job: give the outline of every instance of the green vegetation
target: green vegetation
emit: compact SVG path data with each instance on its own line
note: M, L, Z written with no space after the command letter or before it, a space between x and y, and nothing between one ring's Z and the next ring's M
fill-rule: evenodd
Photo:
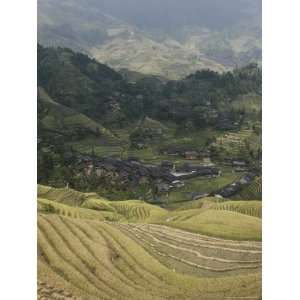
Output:
M207 70L203 70L177 81L167 81L157 77L141 77L134 83L128 81L117 72L85 55L63 48L48 48L38 45L38 183L60 187L68 185L81 191L97 191L107 197L120 200L133 198L148 199L146 194L152 186L137 186L125 189L118 183L111 185L111 180L98 180L96 176L89 177L83 174L82 167L77 164L78 158L82 154L100 157L111 157L123 159L135 157L149 164L160 164L164 159L177 164L188 162L184 154L187 150L203 153L192 162L202 164L206 158L221 166L226 159L245 161L259 176L261 153L261 69L254 64L222 74ZM172 191L168 199L161 199L165 202L172 203L191 200L190 192L209 192L230 183L236 175L223 171L223 176L218 179L206 180L187 180L185 188ZM239 195L242 200L244 195Z
M168 131L168 128L158 121L148 118L150 117L145 117L139 122L137 126L130 135L130 143L133 148L141 149L146 147L154 143L157 143L162 141L166 139L167 137L166 135Z
M183 0L169 7L170 19L164 17L161 1L152 0L126 1L132 5L124 5L124 0L97 1L61 0L38 2L39 13L37 58L38 72L37 102L38 106L38 299L127 300L200 300L261 299L261 261L262 185L261 181L262 139L262 92L260 5L259 1L216 1L191 1L188 6ZM133 2L144 2L140 6Z
M121 128L129 125L133 120L138 121L143 117L148 116L145 126L155 127L161 121L172 121L184 128L205 128L209 125L213 126L219 114L226 120L228 126L245 118L258 118L261 105L259 98L261 91L261 70L254 64L234 71L221 74L206 70L197 72L180 81L170 81L166 83L160 80L142 79L133 84L128 82L118 73L82 54L75 53L68 49L60 48L46 48L38 46L38 72L39 84L55 102L67 106L105 126ZM253 103L256 103L256 114L253 115Z
M132 74L123 75L87 56L65 48L46 48L38 45L38 250L39 294L69 299L141 300L186 299L200 300L233 298L237 297L259 299L261 291L261 224L262 206L261 201L261 69L254 64L222 74L207 70L198 71L181 80L169 81L161 77ZM208 197L229 186L240 187L226 196Z
M84 115L73 110L63 105L56 102L49 97L43 88L38 88L38 106L39 114L40 126L39 130L55 131L64 135L79 139L87 135L91 135L95 137L100 137L108 139L117 139L111 132L98 123Z
M239 194L234 197L236 198L245 199L249 200L256 199L261 200L262 194L262 177L258 176L257 176L253 182L248 186L243 189L242 190Z
M188 201L192 201L193 194L204 193L209 193L217 190L229 184L235 180L239 177L239 175L230 173L226 171L222 176L214 178L194 178L186 181L185 186L170 192L164 200L167 206L171 208L175 208L179 207Z

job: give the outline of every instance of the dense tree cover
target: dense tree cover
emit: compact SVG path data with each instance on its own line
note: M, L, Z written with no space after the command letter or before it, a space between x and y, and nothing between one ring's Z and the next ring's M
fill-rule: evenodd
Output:
M194 125L202 127L213 123L220 113L227 114L229 119L232 114L229 104L241 95L253 94L260 95L261 91L261 69L253 64L243 68L221 74L208 70L199 71L182 80L165 82L151 77L146 77L134 83L129 83L118 73L106 66L95 61L84 54L76 53L68 49L60 48L46 48L38 46L38 84L43 87L55 101L72 108L108 126L113 125L122 126L126 123L147 115L155 119L166 119L178 122L192 121Z
M187 132L209 127L217 131L228 130L238 130L248 122L257 136L257 142L261 137L261 69L254 64L222 74L207 70L198 71L181 80L175 81L167 81L155 76L142 76L135 81L129 80L121 74L81 53L77 53L65 48L46 48L38 45L38 84L41 90L45 91L46 98L38 101L38 179L40 183L49 184L58 186L68 184L78 189L87 190L96 186L99 182L93 182L93 175L88 180L84 177L77 177L78 171L74 164L77 153L66 144L71 141L80 141L88 137L92 137L101 142L110 137L110 130L131 128L133 124L140 124L134 131L128 132L131 146L140 147L155 142L164 140L164 129L159 124L165 121L173 121L179 131L183 130ZM245 160L259 162L261 155L261 148L253 147L250 140L247 151L244 155ZM211 149L212 153L217 160L225 158L221 148ZM143 124L142 120L147 120L147 126Z

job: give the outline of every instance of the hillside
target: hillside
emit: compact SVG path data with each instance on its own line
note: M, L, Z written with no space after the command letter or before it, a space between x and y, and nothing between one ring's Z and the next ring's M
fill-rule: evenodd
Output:
M124 299L163 299L168 296L174 299L180 299L184 297L190 299L214 299L220 295L233 296L259 296L260 277L257 273L221 278L200 278L196 276L187 275L180 273L180 267L176 267L177 271L167 267L134 240L112 225L95 221L82 220L48 215L39 215L39 249L38 271L40 284L45 283L54 295L58 289L82 299L119 299L120 295Z
M38 124L37 155L38 299L125 300L201 300L262 299L262 111L261 24L261 0L189 0L185 1L161 0L38 0L37 91Z
M43 88L54 101L73 109L94 119L104 121L109 111L110 122L114 122L113 117L118 118L119 108L114 106L114 99L111 99L112 95L111 85L116 85L122 79L121 75L104 65L98 63L79 53L75 53L68 49L58 48L44 48L38 44L38 85Z
M190 75L182 80L176 81L166 81L154 76L142 77L135 82L131 82L110 68L81 53L77 53L65 48L45 48L38 44L38 83L54 101L84 114L98 122L110 126L121 127L146 115L153 119L175 121L180 123L190 121L195 126L202 127L216 121L217 117L225 119L229 122L237 122L240 114L248 117L247 121L259 118L259 114L261 110L261 70L257 65L253 64L233 71L220 74L209 70L199 71Z
M181 207L181 209L171 212L154 205L148 204L143 201L137 200L115 201L109 201L100 197L94 193L83 193L64 188L60 189L51 188L44 186L38 186L38 198L39 210L45 213L50 212L65 216L89 219L93 219L112 221L122 221L134 223L148 223L163 224L169 226L183 229L189 231L213 236L217 236L229 239L246 240L261 240L261 220L257 217L261 216L261 203L256 201L247 202L228 201L220 203L215 203L214 199L205 199L201 201L206 204L199 208Z
M38 106L39 114L38 118L40 122L39 130L45 130L54 132L61 135L67 139L79 139L83 137L92 136L101 138L105 140L111 139L112 140L117 139L111 132L98 123L83 114L79 113L72 109L56 102L49 97L43 88L38 88Z
M38 256L39 296L47 291L48 295L57 294L83 299L118 299L122 294L122 299L163 299L168 296L174 299L214 299L226 296L260 297L261 242L247 241L246 226L252 226L247 218L260 219L236 213L240 227L239 235L231 236L243 241L236 241L219 238L222 227L218 221L219 215L211 219L210 224L216 223L214 228L207 224L211 237L172 228L187 223L188 219L203 215L208 212L213 213L217 211L204 208L203 212L198 209L183 210L176 212L180 215L175 226L175 220L158 225L157 220L174 218L174 214L154 206L138 201L126 201L120 202L108 201L92 193L85 194L69 189L56 189L44 186L38 186ZM245 217L245 224L241 219Z
M234 182L238 177L250 172L260 177L261 141L261 69L256 65L249 65L243 68L221 74L208 70L199 71L181 80L171 81L155 76L137 76L134 82L129 72L121 74L85 55L65 48L48 48L38 45L38 183L60 187L70 183L71 187L84 191L96 191L110 199L141 199L170 206L191 200L199 194L214 194L220 189ZM194 172L201 168L205 168L198 178L186 178L180 187L174 187L171 182L177 179L171 174L172 168L187 169L183 172ZM261 199L261 190L258 194L249 196L246 192L233 196L237 199ZM216 168L220 171L219 178L204 178L211 173L217 175ZM185 167L191 160L195 160L191 167ZM167 169L161 164L167 161ZM205 166L211 168L208 174Z
M61 1L38 0L38 40L42 45L67 47L88 54L99 61L119 70L123 68L146 74L161 75L170 79L177 79L182 78L195 71L208 68L217 71L223 71L254 62L261 63L261 5L259 1L251 1L231 0L224 3L220 0L213 2L206 0L197 1L191 0L186 4L176 3L168 0L148 2L144 0L142 5L135 0L131 0L125 5L121 0L107 1L103 0L99 1L88 0L83 2L77 0Z

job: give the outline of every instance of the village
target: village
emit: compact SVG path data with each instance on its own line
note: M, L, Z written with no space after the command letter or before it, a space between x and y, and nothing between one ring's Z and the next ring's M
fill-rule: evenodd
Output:
M100 185L103 184L108 185L112 188L116 188L125 191L134 190L138 187L144 186L148 194L140 196L151 201L164 199L168 198L170 193L182 190L190 180L214 180L223 176L222 172L223 166L216 166L205 153L201 162L199 162L199 154L195 151L185 151L183 154L185 158L184 162L177 163L170 160L164 160L159 163L150 163L136 157L129 157L126 159L107 157L100 157L89 155L78 155L76 162L76 168L87 180L91 179ZM235 160L230 161L231 172L237 174L237 179L220 188L205 191L189 190L190 200L196 200L210 196L215 196L221 198L227 198L236 194L244 187L250 184L254 179L256 175L248 167L246 162ZM228 170L228 160L225 165ZM176 154L182 155L180 152ZM171 155L170 156L174 155L174 151Z

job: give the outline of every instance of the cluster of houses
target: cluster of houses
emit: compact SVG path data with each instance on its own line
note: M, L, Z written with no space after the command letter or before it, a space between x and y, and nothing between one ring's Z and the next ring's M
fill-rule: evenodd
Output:
M215 167L205 166L197 164L186 163L177 165L170 161L162 161L160 165L149 165L145 164L138 159L133 157L125 160L110 158L97 158L90 156L80 156L77 161L82 170L87 177L94 175L100 178L112 178L120 184L122 184L126 187L135 186L142 183L147 183L152 186L156 194L167 194L174 189L184 187L184 180L197 177L201 178L205 177L212 178L221 176L221 170ZM193 200L200 199L209 196L214 196L223 198L227 198L236 194L245 186L250 184L255 179L255 174L248 172L239 179L219 190L212 193L202 193L194 192L190 195ZM247 169L247 164L242 161L232 161L232 166L242 169Z
M100 178L106 177L113 178L120 183L128 186L131 185L133 186L142 183L150 183L155 185L155 188L158 193L166 193L175 188L179 188L184 186L184 180L196 177L215 177L221 175L221 171L217 168L198 165L194 165L186 163L181 165L175 166L172 162L164 161L159 165L147 165L143 163L136 158L130 158L126 160L123 160L111 158L97 158L89 156L80 156L77 161L78 166L84 173L88 177L93 175Z
M240 178L240 179L226 186L220 190L214 193L214 196L224 198L228 198L235 195L236 194L242 190L242 188L243 188L248 185L254 180L256 175L252 173L248 173L244 175Z
M195 160L204 159L208 160L210 157L210 153L209 149L194 149L190 147L186 146L169 146L160 150L163 155L174 156L180 156L187 160Z
M233 121L228 114L219 114L217 120L215 127L219 130L231 130L233 131L238 130L241 123L241 118L243 116L238 116L240 117Z
M233 167L235 172L247 172L249 170L247 162L238 160L233 160L232 163L232 167Z

